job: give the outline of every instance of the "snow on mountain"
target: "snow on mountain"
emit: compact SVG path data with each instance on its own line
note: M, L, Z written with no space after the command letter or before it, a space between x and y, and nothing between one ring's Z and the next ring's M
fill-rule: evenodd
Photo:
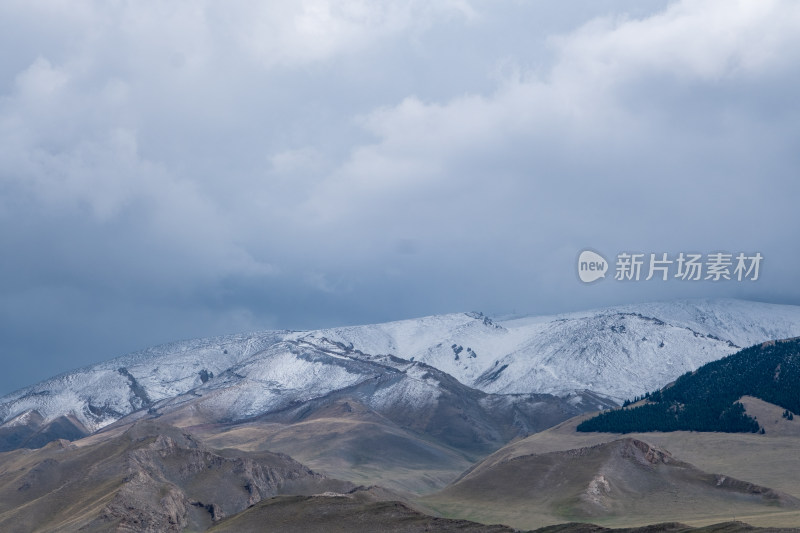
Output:
M45 423L65 415L72 415L90 431L97 430L132 412L158 401L184 393L199 386L245 359L278 342L286 332L264 332L170 343L155 347L63 374L14 392L0 399L0 420L4 424L27 412L39 412Z
M146 417L160 418L180 425L219 423L229 424L248 423L254 424L293 423L312 419L322 411L329 418L332 406L339 406L347 412L366 407L372 418L370 424L402 431L409 430L466 452L488 453L515 437L539 431L586 411L612 405L589 394L567 399L546 395L491 395L466 386L445 373L423 363L406 361L388 356L367 356L346 346L324 343L319 346L304 341L291 339L281 341L226 371L218 377L184 394L156 403L125 418L125 422Z
M424 362L455 377L464 384L471 384L481 374L488 360L510 352L522 340L478 313L459 313L425 317L417 319L370 325L339 328L292 334L293 338L316 344L330 341L349 346L366 354L392 354L407 360Z
M770 339L786 338L797 335L799 330L800 311L798 307L732 299L718 299L714 300L688 300L665 303L659 302L625 306L618 308L622 312L638 313L660 319L673 325L694 330L707 336L728 340L741 347L746 347Z
M685 372L693 370L710 361L719 359L736 351L737 347L727 341L709 337L687 328L676 326L654 318L621 312L612 312L588 317L563 318L535 326L536 334L530 336L512 352L499 358L475 380L474 385L486 391L506 393L535 388L539 391L559 395L578 389L589 389L620 400L663 386Z
M472 313L426 317L421 319L355 327L340 328L293 334L310 342L328 340L350 345L365 353L392 353L402 358L424 362L452 375L463 383L490 393L545 393L565 395L573 391L587 389L620 401L663 386L684 373L750 345L767 340L800 335L800 307L724 299L628 305L554 316L540 316L494 322L483 315Z
M352 388L385 377L387 373L401 375L401 371L365 360L349 357L344 350L321 349L307 343L290 340L282 340L224 371L217 377L181 395L153 405L154 410L169 411L190 403L192 411L201 413L210 418L236 421L302 404L340 390Z
M800 336L800 307L731 300L699 300L621 306L569 314L494 321L478 313L449 314L395 322L303 332L272 331L171 343L57 376L0 398L0 428L20 423L26 413L37 413L44 422L71 415L91 432L137 410L175 408L187 403L237 420L308 401L339 390L367 390L373 381L388 380L365 400L376 408L392 404L435 402L440 386L432 374L416 363L425 363L465 384L488 393L512 394L545 393L568 397L577 404L587 400L574 392L586 390L621 401L665 385L680 375L744 347L770 339Z

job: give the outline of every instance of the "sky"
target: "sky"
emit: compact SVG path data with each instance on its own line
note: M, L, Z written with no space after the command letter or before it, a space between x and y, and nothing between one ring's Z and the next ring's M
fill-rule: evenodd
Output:
M797 281L800 183L800 2L767 0L617 1L429 0L177 1L12 1L0 2L0 365L0 394L75 368L167 341L263 329L311 329L474 310L493 315L550 314L610 305L679 298L732 297L800 305ZM763 255L758 280L704 280L614 280L615 263L620 252L676 256L681 252ZM577 276L577 255L588 248L610 262L606 278L584 284Z

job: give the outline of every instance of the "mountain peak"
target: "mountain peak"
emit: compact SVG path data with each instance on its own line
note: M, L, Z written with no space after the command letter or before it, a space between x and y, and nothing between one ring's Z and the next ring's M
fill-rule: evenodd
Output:
M581 410L598 409L656 389L705 364L735 352L738 346L747 346L772 339L800 335L800 308L734 300L683 300L611 307L585 312L496 321L479 312L439 315L386 323L308 331L270 331L169 343L58 376L0 398L0 450L28 442L37 430L60 419L58 427L73 427L73 433L93 432L135 412L160 412L200 398L204 409L238 420L298 404L350 387L365 387L374 381L406 383L390 394L404 394L403 403L421 405L436 401L442 392L436 388L452 380L486 394L505 395L546 394L558 396ZM439 372L422 371L422 364Z

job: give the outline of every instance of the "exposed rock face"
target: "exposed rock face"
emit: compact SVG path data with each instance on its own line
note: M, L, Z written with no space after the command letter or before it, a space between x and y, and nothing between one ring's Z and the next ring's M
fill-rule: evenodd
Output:
M159 432L155 437L147 436L137 439L132 450L126 454L127 473L123 486L114 499L106 508L100 520L109 523L116 523L119 531L181 531L190 525L196 527L237 513L262 500L279 494L282 488L298 481L313 485L322 483L325 478L285 456L270 454L269 461L239 456L225 457L205 448L188 434L179 434L170 428L167 434Z
M233 515L264 499L283 493L310 494L331 490L349 490L353 485L327 478L312 471L285 455L263 452L250 454L237 451L214 451L206 448L190 435L173 427L148 422L136 424L123 434L99 443L80 447L53 444L35 452L12 455L19 463L2 465L0 479L0 531L30 531L41 527L61 531L178 532L186 529L203 530L222 518Z
M667 451L637 439L628 438L622 440L622 444L620 452L622 457L632 459L644 466L662 464L668 464L675 462L671 454Z

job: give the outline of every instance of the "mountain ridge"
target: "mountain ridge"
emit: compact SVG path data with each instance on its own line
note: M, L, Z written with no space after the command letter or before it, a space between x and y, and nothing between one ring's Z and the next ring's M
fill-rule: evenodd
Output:
M577 426L578 431L632 432L689 430L693 431L764 432L764 427L748 414L740 400L744 396L751 396L785 409L785 418L792 419L795 413L800 413L800 396L797 392L797 384L800 380L800 337L770 341L748 347L724 358L707 363L693 372L688 372L667 386L651 393L639 404L618 410L603 412Z
M602 408L608 399L618 404L625 398L661 386L689 370L733 352L744 341L762 342L770 338L765 335L800 336L800 307L731 300L700 300L620 306L583 312L495 321L479 313L460 313L370 325L310 331L269 331L168 343L56 376L0 398L0 436L22 426L21 419L41 417L41 425L29 428L32 434L61 417L73 417L90 433L136 412L144 412L222 389L221 383L232 384L227 393L213 393L241 419L275 409L275 398L309 401L362 380L355 368L370 368L365 373L420 372L408 382L406 401L427 401L421 363L432 367L465 385L491 395L546 394L584 410ZM333 373L320 374L320 360L325 357L347 362ZM259 406L234 391L249 388L263 392ZM315 355L297 355L304 350Z

